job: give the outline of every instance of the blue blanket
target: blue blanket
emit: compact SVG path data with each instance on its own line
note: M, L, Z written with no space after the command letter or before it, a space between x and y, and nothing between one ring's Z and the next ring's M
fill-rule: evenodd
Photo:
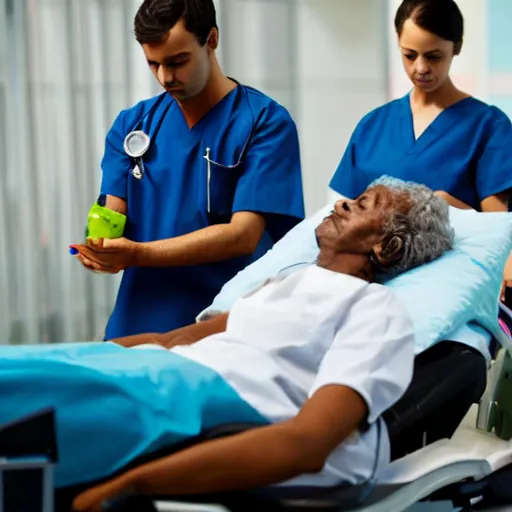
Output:
M138 456L195 436L205 429L228 422L252 422L266 424L266 420L248 404L213 370L175 354L162 350L130 350L111 343L76 343L57 345L7 346L0 347L0 424L13 420L47 406L55 406L56 414L59 459L55 475L57 487L104 478L124 466Z

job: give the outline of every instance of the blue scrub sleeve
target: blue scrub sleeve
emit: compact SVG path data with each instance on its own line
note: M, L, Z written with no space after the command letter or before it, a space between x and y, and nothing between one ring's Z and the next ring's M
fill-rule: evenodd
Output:
M353 198L357 196L354 191L355 189L355 174L356 170L355 145L352 138L351 139L331 180L329 185L331 189L340 194L349 198Z
M502 112L497 109L496 120L493 124L491 133L483 152L477 163L476 174L476 182L477 190L480 201L490 196L512 189L512 124L508 117Z
M358 178L356 154L356 146L364 123L368 116L365 116L358 124L353 132L340 162L329 184L330 188L336 192L348 198L357 198L365 189L369 184L361 183Z
M107 135L106 139L104 156L101 163L102 173L101 194L108 194L127 200L127 182L132 165L131 159L125 152L123 147L124 139L129 131L127 124L127 111L122 111L117 117Z
M251 211L264 214L267 224L267 230L275 243L304 218L304 208L299 143L296 127L288 112L281 106L276 103L271 103L258 120L254 135L244 161L244 170L238 181L234 197L232 212Z

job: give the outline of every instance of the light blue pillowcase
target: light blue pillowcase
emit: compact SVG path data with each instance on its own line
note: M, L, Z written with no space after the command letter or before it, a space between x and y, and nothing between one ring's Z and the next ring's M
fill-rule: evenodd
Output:
M454 248L436 261L419 267L388 281L386 285L392 288L407 310L415 326L416 342L416 353L421 352L435 343L447 339L463 342L480 350L485 354L488 337L483 329L497 337L500 330L497 320L498 310L498 299L504 264L512 249L512 213L480 213L473 210L461 210L450 207L450 220L455 232ZM250 291L266 279L284 271L292 271L298 264L314 262L318 254L318 248L315 237L315 228L332 209L331 203L299 224L261 258L239 273L225 285L206 311L216 310L227 311L237 299Z
M460 341L476 348L483 349L475 344L478 334L478 325L496 337L500 336L500 328L498 322L498 301L504 265L512 249L512 213L480 213L473 210L461 210L450 207L450 220L455 232L454 248L436 261L408 272L386 283L393 289L408 311L414 323L416 334L416 351L420 352L437 342L444 339Z

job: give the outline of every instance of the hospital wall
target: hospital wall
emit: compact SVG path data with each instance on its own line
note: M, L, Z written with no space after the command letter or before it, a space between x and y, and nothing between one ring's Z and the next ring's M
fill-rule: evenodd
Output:
M354 127L362 116L385 101L387 96L387 83L386 26L382 20L386 19L387 3L380 0L351 0L338 2L330 0L310 0L299 3L298 82L299 94L297 117L300 131L306 206L307 212L311 213L324 205L329 196L327 186L337 166Z
M87 210L97 194L100 177L99 167L105 134L119 110L159 91L131 32L132 18L141 0L0 0L0 237L0 343L32 343L46 341L69 341L100 338L117 290L119 278L87 273L68 254L67 245L82 238ZM301 141L306 210L311 214L329 199L328 183L357 122L367 111L407 91L410 85L403 73L391 22L398 0L216 0L221 31L220 60L226 72L240 81L265 91L287 107L296 121ZM481 98L495 103L512 116L512 33L508 28L512 7L511 0L458 0L466 19L466 38L462 55L455 60L454 72L455 82Z
M387 30L386 25L387 1L381 0L219 0L221 29L221 55L225 70L242 81L262 89L289 108L298 126L301 144L306 210L311 214L328 200L328 183L339 161L351 131L361 116L387 99Z

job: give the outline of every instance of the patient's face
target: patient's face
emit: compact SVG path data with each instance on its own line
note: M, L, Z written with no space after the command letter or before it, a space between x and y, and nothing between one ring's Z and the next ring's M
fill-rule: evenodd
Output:
M383 240L384 228L384 223L390 211L397 210L406 213L410 206L405 195L400 195L381 185L368 189L355 200L339 200L335 204L332 214L324 219L317 229L316 234L320 250L333 250L337 253L367 254Z

